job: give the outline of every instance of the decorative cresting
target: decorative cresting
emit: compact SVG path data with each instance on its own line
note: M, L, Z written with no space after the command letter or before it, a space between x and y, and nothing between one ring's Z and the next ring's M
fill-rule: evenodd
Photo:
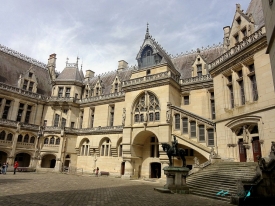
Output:
M160 110L159 101L157 97L152 93L148 91L145 91L139 98L136 103L134 109L134 122L137 123L141 122L158 121L160 120Z
M261 37L265 36L265 27L262 27L251 35L246 38L234 47L233 47L228 51L223 54L218 58L209 64L210 68L210 71L214 69L219 65L221 64L232 56L233 56L238 53L242 51L249 46L260 39L261 39Z
M125 96L125 92L121 92L123 91L120 92L112 93L104 95L102 95L91 97L76 101L78 103L84 103L95 102L99 101L112 99L117 98L124 98Z
M0 44L0 51L1 51L8 54L23 60L28 62L32 64L40 67L44 69L47 69L47 65L43 63L29 57L25 55L11 49Z

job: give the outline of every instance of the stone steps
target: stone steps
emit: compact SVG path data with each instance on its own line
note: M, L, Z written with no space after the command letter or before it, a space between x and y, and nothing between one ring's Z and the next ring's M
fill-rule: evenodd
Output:
M191 193L197 195L229 202L232 194L236 194L236 182L238 179L247 180L251 180L255 176L256 172L256 167L257 163L247 163L225 162L220 162L208 166L200 171L189 176L186 181L190 189ZM222 190L225 191L229 190L229 194L223 196L216 194Z

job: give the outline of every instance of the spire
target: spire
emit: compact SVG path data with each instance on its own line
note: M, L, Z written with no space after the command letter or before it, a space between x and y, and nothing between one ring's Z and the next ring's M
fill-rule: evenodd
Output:
M146 32L145 39L148 39L150 37L149 30L149 23L147 23L147 27Z

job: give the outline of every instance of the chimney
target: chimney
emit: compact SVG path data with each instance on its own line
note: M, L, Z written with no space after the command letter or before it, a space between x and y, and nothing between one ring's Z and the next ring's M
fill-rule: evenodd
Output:
M236 4L236 11L241 11L241 5L240 4Z
M93 78L95 73L96 72L94 72L91 70L86 70L85 79Z
M122 71L122 70L127 68L128 67L128 63L126 61L122 60L121 60L119 61L118 62L118 67L117 71Z
M56 54L52 54L49 56L48 63L47 67L52 81L54 81L56 77L55 69L56 67Z

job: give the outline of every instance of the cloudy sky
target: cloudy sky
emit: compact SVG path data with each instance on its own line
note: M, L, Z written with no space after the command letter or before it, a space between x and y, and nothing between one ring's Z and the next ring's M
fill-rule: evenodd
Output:
M251 0L149 0L53 0L6 0L1 3L0 11L1 15L0 22L1 27L0 38L0 44L8 47L42 62L47 63L48 56L53 53L57 53L57 71L63 71L67 56L70 63L76 62L77 55L83 63L83 71L89 69L94 71L98 74L117 69L118 60L126 60L131 66L136 64L135 58L144 39L147 21L149 24L150 34L160 43L167 52L174 55L194 49L204 47L222 42L224 26L231 25L236 7L236 3L240 3L242 8L245 12Z

